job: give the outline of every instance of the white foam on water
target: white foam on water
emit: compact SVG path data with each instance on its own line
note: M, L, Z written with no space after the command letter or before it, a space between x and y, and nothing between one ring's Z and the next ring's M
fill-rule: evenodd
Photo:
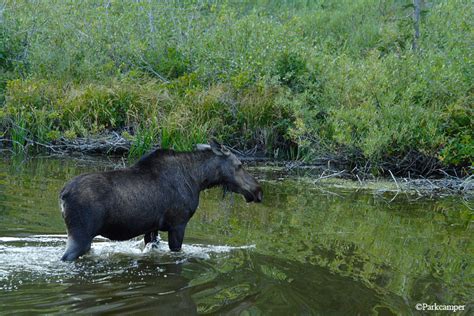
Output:
M60 242L64 242L68 239L66 234L51 235L43 234L45 235L34 235L22 237L10 237L8 236L0 237L0 243L17 242L33 242L37 243ZM94 238L94 241L108 241L109 239L99 236L98 236Z
M101 256L115 254L121 254L138 255L143 253L140 247L143 242L136 240L129 240L127 241L112 241L96 242L92 243L91 249L88 255L93 256Z
M32 273L55 275L66 275L71 272L71 267L69 263L60 262L60 259L65 249L67 239L67 235L32 235L23 237L0 237L0 280L5 279L10 275L27 272ZM119 254L136 258L153 255L156 255L168 262L171 258L171 263L180 263L192 258L205 259L209 259L214 254L220 254L229 253L235 250L255 248L255 245L236 246L218 245L190 244L184 244L180 252L170 252L167 241L159 241L161 242L144 246L142 240L136 239L125 241L111 241L102 237L94 239L89 253L84 256L105 262L109 258Z
M168 243L164 241L160 241L159 244L147 244L143 251L145 253L159 253L174 256L178 258L192 258L209 259L211 254L219 254L228 253L235 250L244 249L250 249L255 248L255 245L234 246L220 245L213 245L191 244L183 244L181 252L170 252L168 245Z
M255 248L255 245L234 246L220 245L210 245L192 244L187 245L183 245L183 252L188 255L197 257L208 258L210 254L217 254L228 253L235 250L244 249L251 249Z
M65 240L65 238L57 237L48 237L34 236L31 236L27 237L0 237L0 242L4 243L15 242L36 242L40 243L49 242L61 242Z
M0 280L11 274L20 274L25 272L29 272L54 275L64 269L57 269L62 264L59 260L62 253L62 247L52 246L24 246L20 247L12 246L3 246L0 250L0 265L2 268L0 271Z
M255 245L236 246L218 245L187 244L183 244L181 252L170 252L167 241L163 241L153 244L147 244L144 248L142 240L128 240L130 241L112 242L100 242L92 244L90 255L95 256L100 256L117 254L123 254L135 256L142 256L148 254L159 254L176 257L181 259L186 258L192 258L209 259L211 254L219 254L228 253L235 250L244 249L250 249L255 248Z

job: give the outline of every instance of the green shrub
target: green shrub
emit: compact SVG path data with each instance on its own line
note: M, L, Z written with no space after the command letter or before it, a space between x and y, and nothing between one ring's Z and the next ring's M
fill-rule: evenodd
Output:
M278 77L280 82L285 85L293 89L297 89L301 85L303 84L303 75L307 73L306 62L299 54L293 53L282 53L278 58L276 62L275 69L275 73Z
M167 79L174 79L179 77L185 74L189 70L190 66L189 60L175 47L167 47L160 50L147 50L145 53L145 58L141 61L137 61L137 63L142 63L142 67L149 75L153 77L158 76L162 76Z
M443 120L442 130L444 135L446 136L446 142L440 152L440 159L447 164L468 166L469 165L473 166L474 162L474 128L474 110L472 106L474 100L471 98L465 100L465 102L448 106L442 116Z

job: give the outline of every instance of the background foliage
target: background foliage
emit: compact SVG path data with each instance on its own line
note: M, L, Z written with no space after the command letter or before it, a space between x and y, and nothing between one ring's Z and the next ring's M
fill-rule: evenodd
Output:
M0 132L20 147L28 138L51 143L60 137L69 138L91 136L114 130L134 141L131 153L138 155L157 143L165 147L187 149L211 135L216 135L228 144L246 148L256 147L271 156L310 161L323 154L356 156L377 163L415 151L440 160L446 165L471 166L474 154L473 101L473 37L472 2L465 0L424 1L417 50L412 49L413 34L412 5L410 0L277 1L113 1L6 1L0 2Z

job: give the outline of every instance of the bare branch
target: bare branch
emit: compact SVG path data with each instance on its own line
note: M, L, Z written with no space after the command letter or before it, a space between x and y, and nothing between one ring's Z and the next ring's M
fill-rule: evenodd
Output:
M421 1L421 0L413 0L414 9L413 13L414 29L414 36L412 46L413 51L416 51L418 48L418 42L420 35L419 25L420 23Z

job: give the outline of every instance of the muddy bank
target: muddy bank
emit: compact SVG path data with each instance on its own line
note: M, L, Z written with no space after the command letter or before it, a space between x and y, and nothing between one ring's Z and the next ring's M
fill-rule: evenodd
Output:
M397 195L401 193L411 195L415 197L436 197L450 195L459 195L464 197L468 200L474 199L474 175L460 177L452 176L447 174L443 177L401 177L393 175L386 177L369 174L363 174L351 173L351 171L334 169L330 166L314 165L295 166L291 163L259 162L246 162L251 165L250 170L254 168L255 172L259 172L267 174L273 175L273 180L277 181L281 181L288 178L296 179L329 191L334 188L361 191L369 191L376 195L386 195L390 196Z
M321 158L316 162L310 164L297 161L279 161L269 158L258 152L244 152L232 149L248 167L253 172L273 181L279 181L290 178L310 183L324 189L339 188L354 190L368 190L377 195L402 193L422 197L434 197L448 195L460 195L470 200L474 197L474 175L457 176L449 174L442 169L441 176L424 177L419 175L405 177L396 175L389 170L388 176L381 175L377 176L371 173L363 172L358 168L346 169L334 160L326 158ZM0 148L0 157L12 156L17 158L11 160L15 163L21 164L30 159L49 157L75 161L80 166L93 166L98 162L107 169L120 169L132 164L137 158L126 157L130 143L120 139L120 135L116 134L114 141L109 141L114 138L101 139L95 139L94 144L84 139L78 139L75 143L55 144L47 145L48 151L43 151L43 154L25 155L15 155L9 147Z
M230 150L242 160L249 162L256 162L272 166L282 166L288 170L301 169L315 170L321 173L326 172L339 172L341 177L357 180L370 179L374 177L390 178L399 177L411 179L422 178L432 178L436 179L447 178L455 178L464 179L474 173L474 166L467 164L457 166L445 165L436 157L429 156L416 150L410 150L404 154L383 157L381 161L375 162L367 158L358 150L340 149L335 153L323 153L310 157L288 161L282 160L277 152L267 152L260 146L242 150L241 146L237 145L227 144ZM74 154L99 155L140 156L146 152L151 145L151 151L159 146L150 144L141 146L134 144L133 139L125 137L123 133L113 131L88 137L76 137L72 139L61 137L51 142L40 142L32 138L25 137L23 143L4 137L0 137L0 151L24 154L45 152L56 155L69 155ZM155 144L162 143L159 138Z

